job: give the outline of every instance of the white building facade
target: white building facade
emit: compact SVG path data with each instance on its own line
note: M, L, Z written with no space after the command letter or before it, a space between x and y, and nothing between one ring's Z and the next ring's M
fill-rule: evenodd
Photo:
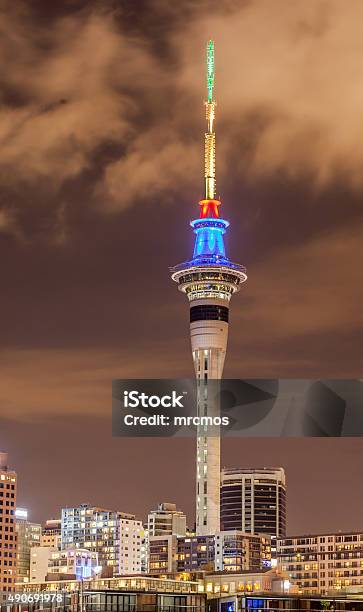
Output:
M186 515L181 511L177 510L176 504L172 503L160 503L157 509L152 511L148 515L148 533L149 537L164 535L186 536Z
M70 548L81 548L98 554L98 559L104 577L110 577L122 574L140 573L142 566L141 556L143 543L143 529L142 522L136 519L134 515L122 512L108 510L83 504L78 507L72 508L63 508L62 513L62 525L61 546L62 550Z
M47 545L45 546L39 546L32 548L30 552L30 582L38 583L41 582L45 582L48 572L48 564L52 554L57 552L58 549Z
M142 522L136 519L124 518L120 518L120 526L119 530L120 540L119 565L118 574L123 575L138 574L142 572L143 564L144 531Z
M277 540L277 556L278 568L289 575L290 579L295 582L300 592L304 594L326 594L335 593L339 594L361 592L363 588L363 532L295 536Z

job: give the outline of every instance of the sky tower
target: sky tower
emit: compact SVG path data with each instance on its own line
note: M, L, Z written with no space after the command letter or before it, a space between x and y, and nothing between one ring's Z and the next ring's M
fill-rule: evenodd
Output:
M211 39L207 44L206 62L207 74L207 99L205 103L207 127L205 135L205 161L204 165L205 189L205 197L199 203L199 218L190 222L195 234L195 245L192 259L176 266L172 270L172 279L178 283L179 290L187 294L190 304L190 332L193 358L196 376L198 381L198 415L209 415L211 410L205 389L201 391L209 379L220 379L222 375L227 344L230 298L247 278L246 271L243 266L231 262L226 255L223 237L230 223L221 218L219 209L222 202L216 198L215 127L215 118L216 104L214 97L214 43ZM203 429L199 428L197 435L196 522L197 535L213 534L220 529L220 437L207 437Z

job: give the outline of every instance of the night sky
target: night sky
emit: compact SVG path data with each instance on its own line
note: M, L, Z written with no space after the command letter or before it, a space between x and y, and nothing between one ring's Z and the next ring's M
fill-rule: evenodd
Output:
M363 6L361 1L319 0L155 0L25 1L0 0L0 141L0 449L8 452L19 478L18 501L36 522L59 515L60 507L85 502L136 513L142 519L159 501L175 501L194 523L194 443L190 440L141 440L111 439L111 378L193 377L187 300L171 281L168 268L190 257L194 239L188 221L198 214L197 200L203 195L204 49L208 37L216 40L217 190L221 194L223 215L232 223L227 238L228 256L247 266L248 281L232 301L230 332L225 377L258 377L343 378L362 377L363 145ZM363 439L229 440L223 447L223 466L285 466L288 482L288 532L293 533L361 529Z

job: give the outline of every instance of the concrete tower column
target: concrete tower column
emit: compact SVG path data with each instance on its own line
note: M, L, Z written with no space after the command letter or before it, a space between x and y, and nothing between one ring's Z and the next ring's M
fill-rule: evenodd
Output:
M217 408L208 401L207 386L208 379L220 379L222 376L227 344L228 332L228 307L223 300L208 299L191 300L190 307L191 320L190 330L192 350L195 372L198 383L198 399L197 412L198 416L218 416L215 412ZM206 535L214 533L220 529L220 436L207 436L200 426L197 433L196 482L196 529L198 535ZM213 319L207 318L211 316L220 317Z

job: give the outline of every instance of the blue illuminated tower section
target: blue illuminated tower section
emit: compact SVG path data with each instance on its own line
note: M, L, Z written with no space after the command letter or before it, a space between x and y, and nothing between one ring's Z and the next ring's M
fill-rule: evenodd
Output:
M178 283L179 290L186 294L190 303L190 332L193 358L196 376L198 381L198 415L213 416L213 409L208 400L206 383L210 379L220 379L222 376L228 337L229 307L230 298L247 278L245 267L230 261L226 254L223 238L230 223L220 217L220 201L216 196L215 129L214 130L216 103L214 97L214 43L210 40L207 45L207 99L205 103L206 110L207 130L205 134L205 198L199 202L200 211L199 218L190 222L196 238L192 259L176 266L172 270L172 279ZM204 429L199 428L197 435L196 521L197 536L212 534L220 529L220 436L208 437Z

